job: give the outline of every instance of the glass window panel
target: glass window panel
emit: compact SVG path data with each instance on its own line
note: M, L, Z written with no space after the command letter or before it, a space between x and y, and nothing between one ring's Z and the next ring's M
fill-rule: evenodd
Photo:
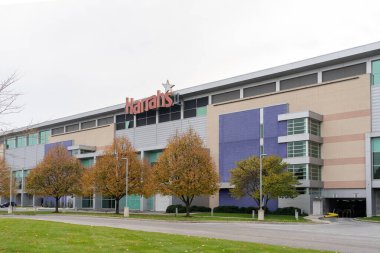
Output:
M131 121L126 121L125 124L126 125L126 129L131 128L135 127L134 126L134 121L133 120Z
M69 125L64 128L66 128L66 132L78 131L79 129L79 124L72 124L74 125Z
M116 130L121 130L125 129L126 123L127 122L122 122L120 123L116 123Z
M175 113L171 113L171 120L174 121L172 120L177 120L181 119L181 112L173 112Z
M126 121L126 115L124 114L120 115L117 115L116 118L116 123L121 123Z
M188 110L185 110L184 113L184 118L196 117L196 113L197 113L196 109L192 109Z
M185 101L184 102L184 110L186 110L196 108L196 99L191 100Z
M379 85L380 83L380 60L377 60L372 62L372 84L375 85Z
M64 127L58 127L60 128L56 128L52 129L52 135L55 135L64 133Z
M374 152L373 155L373 164L376 165L380 165L380 152Z
M25 147L27 144L27 140L26 136L18 136L16 139L16 147L18 148Z
M146 118L142 118L144 119L138 119L136 122L136 126L138 127L147 125L146 124Z
M96 127L96 121L94 120L90 121L89 121L81 123L81 129L86 129Z
M180 112L181 110L181 106L177 104L175 105L174 105L170 108L171 112Z
M115 199L108 197L104 196L106 197L102 197L102 208L115 208Z
M159 115L159 123L166 122L170 121L170 114L162 114L164 115Z
M309 179L311 180L315 180L320 181L321 179L321 166L311 165L309 165Z
M380 152L380 138L373 138L372 141L372 152Z
M6 142L6 148L8 149L12 149L16 148L16 138L9 138L11 139L7 139Z
M288 120L288 135L301 134L306 132L305 130L306 126L305 122L305 118L300 118L302 119L296 119Z
M147 120L147 125L156 124L156 117L155 116L153 117L148 117Z
M49 138L51 135L51 131L49 130L44 130L46 131L42 131L39 133L40 137L39 135L40 144L44 144L48 143Z
M136 118L139 119L145 119L147 117L146 112L142 112L144 113L136 114Z
M203 98L199 98L198 97L196 106L199 107L203 107L208 105L208 101L210 99L207 97L201 97Z
M378 166L373 166L373 178L376 179L380 179L380 165Z
M132 114L129 114L125 115L125 121L134 121L134 115Z
M170 113L171 108L167 107L160 107L159 110L159 115L168 114Z
M196 111L196 115L197 117L200 116L206 116L207 114L207 107L205 106L203 107L199 107L195 110L198 110Z
M147 117L153 117L154 116L155 118L156 114L156 110L151 110L147 111L147 115L146 113Z
M320 122L312 119L310 119L309 122L309 129L310 127L309 133L314 134L312 135L320 136Z
M93 197L91 196L86 196L82 197L82 208L93 208Z
M296 165L289 165L288 167L288 171L292 173L295 178L299 180L303 180L307 179L307 172L306 174L307 169L306 164L298 164Z
M39 141L38 138L38 133L31 133L33 134L29 134L28 137L28 145L37 145Z
M309 142L309 156L317 158L320 158L320 144L313 142Z
M298 141L296 142L289 142L288 145L288 157L301 157L306 156L306 141Z
M113 116L108 117L99 119L98 120L98 126L102 126L106 125L111 124L115 121L114 120Z

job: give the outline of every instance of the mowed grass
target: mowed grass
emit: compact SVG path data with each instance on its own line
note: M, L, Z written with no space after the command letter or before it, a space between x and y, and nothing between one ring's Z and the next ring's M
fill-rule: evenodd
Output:
M360 220L365 221L380 222L380 216L375 216L373 217L367 217L357 218Z
M113 228L75 225L56 222L40 221L6 218L0 218L0 252L39 252L127 252L211 252L265 252L270 253L275 252L279 252L283 253L292 252L302 253L307 252L323 252L318 251L260 244L196 237L145 232Z
M135 213L131 213L129 218L142 219L160 220L173 221L190 221L194 222L211 221L243 221L250 222L257 221L257 213L254 219L252 218L252 214L230 213L214 213L212 217L210 213L195 213L188 217L181 213L177 216L174 214L151 214ZM265 216L265 222L310 222L299 215L299 220L296 220L294 216L290 215L273 215L269 214ZM97 216L104 217L123 218L123 214L108 213L92 212L75 212L69 211L67 212L60 212L59 215L74 215ZM57 214L50 211L17 211L13 213L16 215L30 215L49 214L53 215ZM0 214L7 215L7 212L0 212Z

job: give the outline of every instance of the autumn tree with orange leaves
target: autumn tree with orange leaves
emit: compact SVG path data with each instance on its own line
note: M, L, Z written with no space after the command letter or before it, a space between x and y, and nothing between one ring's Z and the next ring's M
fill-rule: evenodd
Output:
M86 169L83 179L83 194L90 194L94 192L98 192L105 196L115 199L115 212L119 214L119 203L126 193L126 157L128 160L128 195L134 194L148 196L153 195L152 187L147 187L148 183L150 186L150 166L145 162L138 159L136 151L126 137L120 137L114 139L113 144L107 148L102 156L98 157L95 166L92 168Z
M43 159L29 174L26 179L26 188L28 193L43 196L51 196L55 198L55 212L58 213L59 201L61 197L69 195L78 194L81 188L81 179L83 172L83 168L80 163L79 160L71 156L66 148L62 145L56 145L50 149Z
M0 160L0 196L4 196L9 197L10 193L10 176L11 170L9 166L6 163L3 157Z
M201 139L191 128L189 131L183 134L178 134L169 140L167 147L159 158L154 169L154 184L158 192L164 195L170 195L178 197L185 205L186 209L186 216L190 216L190 207L192 202L196 196L215 194L218 190L219 177L216 171L215 165L207 149L205 148Z

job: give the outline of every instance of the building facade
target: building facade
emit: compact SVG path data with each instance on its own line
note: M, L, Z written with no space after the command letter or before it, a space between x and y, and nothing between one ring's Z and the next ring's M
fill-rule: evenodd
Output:
M115 137L126 136L137 150L141 159L154 163L165 148L169 138L177 133L193 128L201 137L216 163L220 178L220 191L214 196L197 197L194 204L213 207L222 205L255 206L255 202L247 197L233 199L228 192L234 186L229 183L230 170L235 167L236 162L261 153L280 156L289 164L288 169L301 183L297 188L300 195L293 199L272 199L269 204L270 209L292 206L299 207L307 213L319 215L329 211L339 212L343 216L365 216L380 215L380 42L370 44L268 69L175 91L173 104L167 107L149 106L135 114L127 101L127 110L125 103L42 123L26 128L12 130L2 135L3 155L13 171L17 191L14 198L18 204L24 206L37 205L50 206L52 201L45 197L32 196L24 192L25 177L43 158L48 149L57 143L61 143L86 166L91 166ZM168 205L178 203L178 198L156 195L148 199L138 196L128 196L129 209L141 210L164 211ZM68 197L62 200L62 205L76 208L101 209L114 208L114 200L96 193L92 196L78 197ZM159 96L159 92L151 91ZM122 200L121 207L126 203Z

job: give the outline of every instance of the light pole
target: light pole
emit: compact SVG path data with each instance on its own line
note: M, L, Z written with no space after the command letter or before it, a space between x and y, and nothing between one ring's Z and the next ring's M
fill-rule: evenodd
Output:
M122 159L122 160L126 160L126 189L125 202L124 213L124 217L129 217L128 199L128 163L129 161L127 157L123 158Z
M261 208L263 207L262 202L262 194L263 196L262 190L262 186L263 182L262 177L262 169L263 171L262 158L267 155L260 152L260 196L259 207L258 216L258 220L264 220L264 210Z

